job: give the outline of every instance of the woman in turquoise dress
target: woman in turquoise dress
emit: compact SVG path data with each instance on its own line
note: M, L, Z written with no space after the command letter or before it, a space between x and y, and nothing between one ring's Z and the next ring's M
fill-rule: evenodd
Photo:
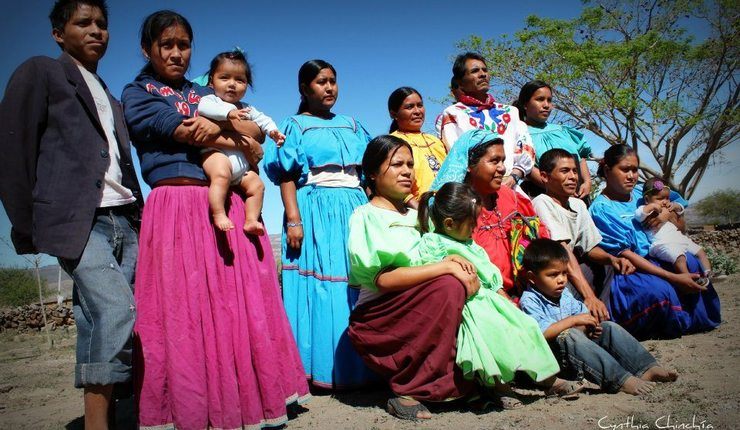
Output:
M351 117L332 113L338 92L335 68L324 60L310 60L299 69L299 88L301 103L297 114L284 120L279 128L286 137L284 144L279 148L272 142L265 145L264 169L269 179L280 187L285 210L282 244L282 283L284 304L308 377L314 385L325 388L343 388L360 386L374 379L373 373L367 369L351 345L346 334L350 313L358 297L358 291L348 288L349 264L347 254L348 224L353 210L369 201L360 185L359 168L369 137L362 125Z
M613 145L606 151L598 173L606 180L606 188L595 199L589 211L602 236L600 247L612 254L627 258L638 270L630 275L615 274L610 286L609 307L611 318L639 339L654 338L673 338L689 333L708 330L718 326L721 322L719 297L710 282L705 288L694 282L698 275L674 273L670 265L661 266L660 262L648 257L650 242L634 215L642 197L641 188L636 184L639 161L636 152L626 145ZM694 255L686 253L687 263L691 273L702 273L700 265ZM675 193L671 199L676 203Z
M544 188L538 167L539 157L547 151L556 148L563 149L574 155L579 169L579 187L575 196L582 199L588 199L591 189L591 176L586 160L592 156L592 151L582 132L566 125L549 123L548 121L553 108L551 86L542 80L534 80L527 83L521 88L518 99L512 104L519 109L520 119L526 122L533 143L535 154L535 166L524 188L531 197L544 193Z

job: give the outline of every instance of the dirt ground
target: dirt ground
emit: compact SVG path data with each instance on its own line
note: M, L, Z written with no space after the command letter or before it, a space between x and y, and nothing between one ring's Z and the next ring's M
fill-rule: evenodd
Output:
M519 410L474 412L459 404L450 404L431 409L435 414L431 420L419 423L401 421L385 413L384 406L388 393L384 390L315 395L287 425L286 429L482 429L505 428L534 429L608 429L612 430L679 429L731 429L740 427L740 274L715 282L721 298L723 310L723 325L712 332L689 336L669 341L649 341L644 343L660 362L677 370L681 375L676 383L659 385L650 395L640 398L622 394L611 395L598 392L590 392L573 401L545 399L536 391L523 390L526 407ZM53 331L53 348L49 348L44 334L0 333L0 429L82 429L82 412L81 391L73 389L74 348L75 334L73 329Z

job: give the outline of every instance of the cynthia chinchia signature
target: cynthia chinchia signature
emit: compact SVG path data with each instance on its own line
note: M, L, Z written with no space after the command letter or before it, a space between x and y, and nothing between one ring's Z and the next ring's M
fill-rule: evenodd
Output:
M607 415L599 419L597 423L599 429L618 430L644 430L659 429L682 430L701 430L714 429L713 425L705 419L698 418L694 413L690 419L681 419L674 417L670 414L659 417L652 421L645 420L644 418L635 419L634 415L627 416L626 418L610 417Z

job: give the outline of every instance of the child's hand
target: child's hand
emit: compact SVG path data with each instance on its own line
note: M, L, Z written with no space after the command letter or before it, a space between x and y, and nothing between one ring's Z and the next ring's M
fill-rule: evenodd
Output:
M251 108L247 107L248 108L239 109L235 109L231 110L228 114L228 119L231 120L247 120L251 119L251 115L250 114Z
M285 135L282 134L279 130L275 129L275 130L270 131L268 135L273 140L274 140L278 148L281 147L285 140Z
M643 211L645 214L652 215L653 211L659 213L661 210L661 206L657 203L650 203L648 204L647 204L643 207Z
M662 210L658 206L654 214L652 214L645 219L642 224L647 229L651 230L655 230L670 220L672 213L666 210Z
M590 314L585 313L581 314L570 316L574 325L574 326L595 327L599 324L596 318L595 318Z
M669 202L668 206L669 210L677 214L678 215L682 215L684 211L684 210L683 206L678 203L674 202Z
M599 339L603 331L603 329L601 325L596 325L588 331L587 335L592 339L597 340Z

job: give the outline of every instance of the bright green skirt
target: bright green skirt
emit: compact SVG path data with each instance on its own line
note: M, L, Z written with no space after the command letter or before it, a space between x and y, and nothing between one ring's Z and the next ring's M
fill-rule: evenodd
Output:
M481 288L476 295L468 299L462 313L462 322L458 331L456 364L460 367L467 379L476 379L484 385L493 386L497 380L505 383L511 381L517 371L526 372L534 381L539 382L560 372L559 366L548 344L534 319L524 313L508 300L490 289Z

